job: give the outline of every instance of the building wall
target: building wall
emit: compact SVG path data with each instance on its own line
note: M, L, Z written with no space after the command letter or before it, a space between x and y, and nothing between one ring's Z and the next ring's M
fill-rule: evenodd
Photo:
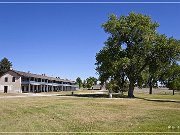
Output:
M14 93L21 92L21 77L17 74L11 71L8 71L8 72L4 74L4 75L0 77L0 92L4 92L4 86L8 86L8 87L7 93ZM8 82L5 82L5 77L8 77ZM13 81L12 83L12 78L15 77L16 78L14 83Z

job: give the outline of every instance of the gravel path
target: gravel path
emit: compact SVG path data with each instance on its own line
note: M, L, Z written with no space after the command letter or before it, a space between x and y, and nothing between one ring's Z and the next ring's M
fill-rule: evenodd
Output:
M33 93L23 93L22 95L12 96L0 96L0 99L7 98L15 98L28 97L40 97L44 96L47 97L51 96L55 96L58 94L45 94L35 93L37 94Z

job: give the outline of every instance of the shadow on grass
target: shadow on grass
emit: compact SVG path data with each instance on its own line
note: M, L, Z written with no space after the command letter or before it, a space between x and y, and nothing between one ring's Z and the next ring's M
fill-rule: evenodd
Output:
M140 97L136 97L134 98L141 99L148 101L161 102L173 102L180 103L180 100L172 100L168 99L170 100L166 99L156 99L144 98Z
M107 94L72 94L74 95L70 94L66 94L68 95L56 95L59 96L69 96L82 97L95 98L109 98L109 95ZM113 94L112 98L128 98L128 96L127 95Z
M63 95L56 95L59 96L71 96L72 98L72 96L76 97L80 97L95 98L109 98L109 95L107 94L67 94ZM173 100L159 99L153 99L138 97L133 97L137 99L142 99L147 101L162 102L173 102L180 103L180 101L178 100ZM112 98L125 98L132 99L134 98L130 98L126 95L122 95L117 93L113 93L115 94L111 94L113 95Z

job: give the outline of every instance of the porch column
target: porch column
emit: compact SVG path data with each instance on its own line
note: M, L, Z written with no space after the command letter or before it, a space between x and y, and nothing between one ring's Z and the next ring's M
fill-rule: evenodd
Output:
M47 86L46 89L48 93L49 91L49 86L50 85L46 85ZM47 84L49 83L49 80L47 78Z
M53 86L53 81L52 83L51 89L52 93L54 89Z
M40 92L42 92L42 77L41 79L41 83L40 88Z
M30 82L28 85L28 91L30 94L30 90L31 86L30 88Z
M61 91L63 91L63 81L62 84L61 89L62 87Z
M29 80L28 87L28 91L30 94L30 77Z

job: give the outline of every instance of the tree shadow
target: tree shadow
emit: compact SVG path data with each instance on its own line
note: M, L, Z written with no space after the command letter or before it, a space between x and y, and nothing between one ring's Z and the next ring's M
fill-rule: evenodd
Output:
M67 94L65 95L56 95L59 96L70 96L81 97L94 98L109 98L109 95L107 94ZM128 98L128 96L127 95L113 94L112 98Z
M135 98L144 100L148 101L159 102L173 102L180 103L180 100L176 100L164 99L152 99L139 97L135 97Z

